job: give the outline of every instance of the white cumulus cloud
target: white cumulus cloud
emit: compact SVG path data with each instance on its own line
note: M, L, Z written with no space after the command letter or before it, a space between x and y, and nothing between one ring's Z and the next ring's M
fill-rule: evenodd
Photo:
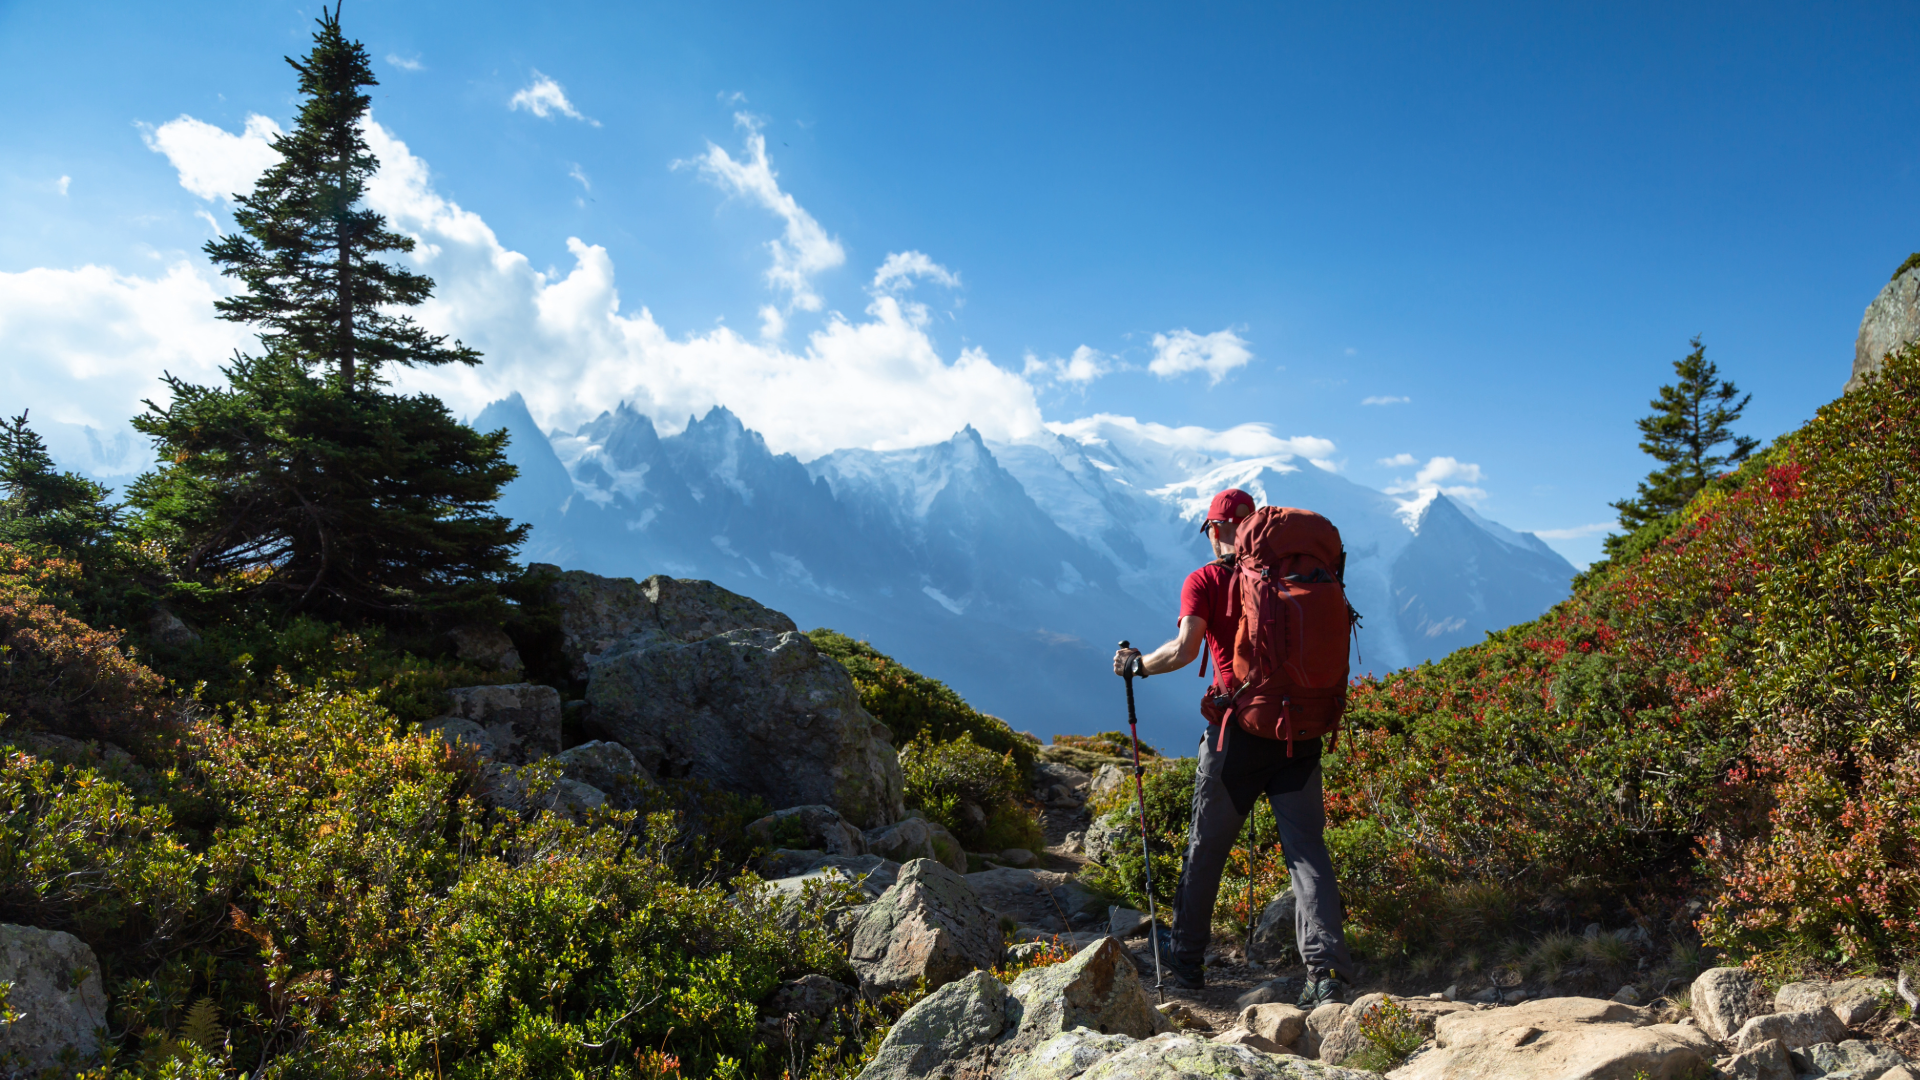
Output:
M747 113L735 114L736 124L746 132L746 160L737 160L724 149L709 141L707 153L690 161L676 162L676 166L690 166L731 194L745 197L780 217L785 225L782 237L768 242L773 264L765 274L770 285L788 293L788 310L820 311L825 303L812 286L812 276L845 263L845 251L789 192L782 191L768 158L764 138L757 120Z
M509 101L510 110L525 110L540 118L551 118L555 113L599 127L600 123L583 115L568 98L562 86L550 77L534 69L532 73L533 80L528 86L516 92Z
M1544 540L1564 540L1579 539L1609 532L1619 527L1617 522L1587 524L1566 528L1533 530L1535 535Z
M1404 467L1413 465L1417 463L1417 459L1409 453L1402 452L1387 458L1379 459L1378 464L1383 466L1394 467Z
M418 72L424 70L424 64L418 56L410 58L402 56L396 53L387 53L386 62L396 67L409 72Z
M1217 384L1231 371L1247 364L1253 358L1247 342L1229 328L1200 336L1187 328L1154 335L1152 342L1155 354L1148 366L1149 371L1163 378L1170 378L1199 370L1206 371L1212 384Z
M280 159L270 143L283 132L273 120L257 114L247 117L242 133L235 134L185 114L143 134L149 148L166 156L178 172L182 186L199 198L230 200L233 195L250 193L258 177Z
M1167 447L1225 455L1235 458L1268 458L1326 460L1335 452L1335 444L1324 438L1309 436L1284 437L1275 435L1266 423L1244 423L1225 430L1217 430L1194 425L1172 426L1111 414L1102 413L1072 421L1047 423L1046 427L1055 433L1086 442L1103 442L1109 428Z
M1080 345L1066 358L1053 357L1044 360L1032 353L1026 354L1022 374L1029 378L1042 378L1051 382L1084 386L1113 371L1113 363L1107 355L1086 345Z
M1387 396L1368 396L1360 402L1363 406L1377 406L1410 403L1411 397L1386 395Z
M58 178L55 184L58 194L64 197L69 194L71 179L70 175L63 175Z
M958 288L961 284L959 276L919 251L891 252L877 271L870 287L877 291L898 291L914 286L916 278L924 278L949 288Z

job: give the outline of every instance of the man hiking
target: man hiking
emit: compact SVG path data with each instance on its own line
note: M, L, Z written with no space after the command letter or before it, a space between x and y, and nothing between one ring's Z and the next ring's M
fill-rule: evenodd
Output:
M1296 938L1309 978L1298 1003L1305 1009L1341 997L1355 970L1342 933L1342 907L1323 835L1325 821L1320 763L1323 733L1331 735L1343 707L1350 612L1337 581L1344 568L1336 530L1319 515L1279 507L1257 511L1250 494L1230 488L1215 495L1202 525L1217 559L1191 573L1183 584L1176 637L1149 653L1123 648L1113 657L1115 674L1145 677L1178 670L1201 655L1203 642L1212 656L1215 678L1202 704L1208 724L1200 744L1190 831L1177 888L1170 942L1163 936L1172 983L1191 990L1205 987L1204 963L1221 876L1244 820L1263 794L1273 810L1296 901ZM1295 638L1338 636L1337 672L1330 659L1332 644L1318 645L1320 676L1300 678L1275 673L1273 664L1248 664L1249 648L1273 648L1274 633L1265 647L1239 631L1243 609L1266 612L1253 626L1271 625L1280 606L1262 598L1269 581L1304 602L1290 604ZM1326 604L1339 603L1337 631L1329 628ZM1236 635L1241 653L1236 677ZM1236 557L1236 531L1244 544ZM1301 670L1281 661L1288 673Z

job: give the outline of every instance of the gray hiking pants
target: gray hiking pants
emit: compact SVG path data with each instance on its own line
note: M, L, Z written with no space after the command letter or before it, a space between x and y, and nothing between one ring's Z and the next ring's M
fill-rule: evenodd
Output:
M1202 961L1211 935L1211 921L1224 868L1249 813L1264 794L1273 811L1296 902L1296 931L1299 953L1311 970L1335 970L1351 981L1354 971L1342 929L1343 910L1323 834L1325 822L1318 740L1295 744L1293 758L1286 757L1286 744L1261 739L1229 724L1224 752L1217 750L1220 728L1212 724L1200 745L1191 827L1176 895L1172 930L1174 953L1184 961Z

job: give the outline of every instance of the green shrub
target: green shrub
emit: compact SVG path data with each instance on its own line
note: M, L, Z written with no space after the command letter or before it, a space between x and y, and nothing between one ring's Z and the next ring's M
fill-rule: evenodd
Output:
M1196 758L1158 759L1147 766L1142 782L1146 812L1154 897L1163 906L1172 902L1191 815L1197 763ZM1140 910L1146 910L1146 863L1137 846L1139 818L1133 784L1128 784L1089 805L1095 819L1124 815L1130 841L1104 857L1102 861L1080 875L1091 887L1118 898ZM1222 896L1231 900L1230 882L1223 881Z
M936 742L950 742L967 735L974 745L1000 754L1010 754L1024 778L1031 770L1035 746L998 718L974 710L956 692L939 681L917 673L863 642L822 627L808 633L817 648L846 667L861 697L862 706L891 731L894 746L904 748L924 735Z
M966 731L950 741L936 741L923 732L900 752L906 806L918 810L953 834L970 851L997 851L1016 846L1037 851L1043 844L1042 833L1024 789L1022 770L1011 751L999 752L976 745Z

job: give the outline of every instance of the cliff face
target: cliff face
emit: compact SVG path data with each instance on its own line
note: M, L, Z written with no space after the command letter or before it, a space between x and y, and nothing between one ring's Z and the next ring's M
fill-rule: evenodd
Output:
M1867 307L1860 326L1850 378L1843 389L1847 392L1856 390L1867 375L1881 370L1887 355L1900 350L1920 339L1920 266L1904 269L1890 281Z

